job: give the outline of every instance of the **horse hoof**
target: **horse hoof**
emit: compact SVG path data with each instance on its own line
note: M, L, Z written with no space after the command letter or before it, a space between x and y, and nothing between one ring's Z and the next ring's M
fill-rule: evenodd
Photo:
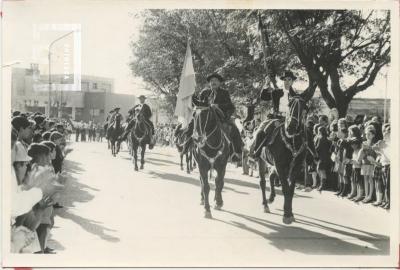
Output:
M295 218L292 216L288 217L283 217L283 223L286 224L290 224L294 222L295 222Z
M134 170L137 171L138 171L138 167L135 167Z
M271 213L269 208L266 204L264 207L264 213Z
M187 174L190 174L190 170L187 170Z
M181 167L181 171L185 170L183 169L185 168Z
M204 216L204 217L208 219L212 219L212 216L211 211L205 211Z
M275 196L271 196L268 200L268 204L269 202L270 204L274 202L274 200Z
M214 207L215 210L221 210L221 209L223 205L222 204L218 205L220 204L216 204Z
M204 205L205 204L204 200L201 200L200 203L200 205Z
M287 225L292 223L292 221L290 217L283 217L283 223L286 224L287 224Z

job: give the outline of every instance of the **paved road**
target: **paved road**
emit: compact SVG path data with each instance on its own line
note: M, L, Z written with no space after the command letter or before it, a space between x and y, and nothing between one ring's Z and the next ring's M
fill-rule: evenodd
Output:
M58 256L73 256L75 265L110 264L110 261L121 266L261 266L293 263L311 265L319 262L320 255L386 255L389 251L389 213L369 205L359 205L344 199L339 199L329 192L322 193L297 191L294 201L294 211L297 222L289 226L282 224L283 199L279 188L275 202L270 206L272 214L263 213L257 178L241 175L240 168L228 165L223 197L225 202L223 211L213 211L213 219L205 219L200 201L200 189L197 171L190 175L179 170L177 150L169 147L157 147L146 155L145 170L135 173L127 151L123 151L116 157L111 156L105 143L73 143L74 150L67 158L65 165L70 177L62 199L65 209L58 210L49 246L56 248ZM336 263L348 266L347 260L329 256Z

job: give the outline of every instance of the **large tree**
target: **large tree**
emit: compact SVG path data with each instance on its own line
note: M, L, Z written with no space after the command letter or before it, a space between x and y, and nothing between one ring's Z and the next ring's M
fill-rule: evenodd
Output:
M137 14L145 19L137 41L131 43L134 58L130 65L133 75L142 77L148 88L158 94L163 94L175 105L187 42L189 37L193 58L194 66L198 91L206 86L206 76L213 72L219 72L226 78L225 85L231 92L234 100L242 100L249 94L255 94L263 77L263 68L261 60L252 53L252 40L248 38L246 31L241 31L243 26L236 24L231 24L230 14L236 11L228 10L147 10Z
M312 79L316 81L322 96L328 106L337 108L341 117L345 115L349 104L355 95L372 86L380 70L390 62L390 15L388 11L380 11L376 10L368 12L357 10L297 10L295 11L280 11L273 14L275 27L285 35L300 62ZM344 79L355 78L350 84L346 84Z
M268 70L273 78L287 68L297 70L301 79L309 80L309 86L318 85L323 98L330 108L337 107L341 116L345 115L348 105L356 94L365 90L373 84L379 71L390 62L390 28L389 11L331 10L146 10L139 15L145 19L138 42L131 43L134 57L130 67L134 75L142 77L150 89L158 94L164 94L174 107L188 38L189 37L194 60L198 90L204 87L206 75L214 71L222 73L226 79L226 87L231 91L234 100L239 101L249 95L256 95L264 82L265 72L264 60L268 63ZM264 43L260 38L260 30L266 33ZM351 85L346 84L349 78L355 78ZM267 50L263 50L263 46L267 46Z

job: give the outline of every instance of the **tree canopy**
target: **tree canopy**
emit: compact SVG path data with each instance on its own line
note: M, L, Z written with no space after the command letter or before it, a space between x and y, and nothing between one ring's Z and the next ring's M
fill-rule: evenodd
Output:
M217 71L226 78L225 85L230 91L234 100L239 101L248 96L256 96L262 85L266 74L264 60L268 63L268 73L274 77L289 68L299 75L300 79L308 81L310 85L317 85L326 104L331 108L336 107L342 117L346 113L348 105L355 95L373 85L378 73L390 60L390 15L388 11L334 10L210 10L146 10L137 15L144 19L139 38L136 42L132 42L133 60L130 64L133 74L142 78L150 90L156 93L165 95L167 103L171 103L170 108L174 109L188 38L191 46L198 90L205 86L207 74ZM343 78L355 78L351 85L345 85ZM260 31L265 33L265 43L260 40ZM264 56L263 44L267 47L269 53Z

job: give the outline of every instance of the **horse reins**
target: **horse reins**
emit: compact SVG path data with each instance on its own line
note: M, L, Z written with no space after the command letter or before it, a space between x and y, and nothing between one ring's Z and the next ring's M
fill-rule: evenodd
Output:
M215 127L207 136L206 130L205 130L208 123L209 116L210 114L210 110L208 110L207 113L206 121L203 129L202 126L202 120L200 114L199 116L195 118L194 129L194 138L198 138L202 138L201 142L197 142L197 140L196 139L194 140L199 149L199 153L209 162L210 166L210 178L212 178L212 172L214 168L215 161L222 155L226 145L225 142L225 138L229 141L225 133L221 130L220 137L220 143L216 146L212 146L209 142L208 144L208 139L211 135L215 133L218 127L217 123ZM210 149L215 150L219 149L214 157L210 157L203 149L205 146L209 147ZM200 131L200 135L199 133L196 129L197 126L199 126ZM221 148L222 145L222 150Z

